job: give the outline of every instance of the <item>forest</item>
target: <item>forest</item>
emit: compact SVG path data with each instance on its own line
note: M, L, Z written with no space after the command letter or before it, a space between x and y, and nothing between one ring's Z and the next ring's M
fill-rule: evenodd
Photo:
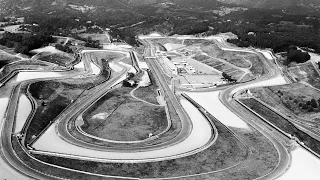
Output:
M2 38L0 38L0 44L6 46L10 48L14 48L15 52L18 53L26 54L28 55L30 50L36 49L49 44L53 42L54 38L50 35L48 33L44 33L26 34L19 34L9 33L7 32L3 34Z

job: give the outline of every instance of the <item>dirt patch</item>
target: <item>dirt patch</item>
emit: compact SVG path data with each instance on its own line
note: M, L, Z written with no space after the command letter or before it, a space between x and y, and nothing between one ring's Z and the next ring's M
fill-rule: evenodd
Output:
M297 81L298 80L304 81L308 83L316 88L320 89L320 77L319 75L310 61L302 64L300 64L293 68L289 68L290 72L294 73L296 77Z

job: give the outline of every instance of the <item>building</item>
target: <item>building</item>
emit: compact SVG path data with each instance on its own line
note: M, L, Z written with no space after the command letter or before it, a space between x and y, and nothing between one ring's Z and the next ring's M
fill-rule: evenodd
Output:
M163 57L164 64L171 70L173 74L177 75L178 73L178 67L177 69L176 65L173 64L167 57Z

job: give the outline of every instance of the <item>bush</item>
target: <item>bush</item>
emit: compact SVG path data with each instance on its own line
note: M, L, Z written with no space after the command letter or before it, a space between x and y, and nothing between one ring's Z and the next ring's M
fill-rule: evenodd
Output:
M9 48L13 48L15 44L13 41L8 41L6 44L7 47Z
M298 101L297 98L296 100L295 98L294 103L296 103L297 105ZM300 104L299 105L300 107Z
M286 64L288 64L292 62L301 63L303 63L309 60L311 56L307 53L309 52L304 52L300 50L297 49L297 47L290 46L289 49L287 59L288 57Z
M48 43L53 42L53 40L52 36L49 35L44 33L32 34L20 34L8 33L4 33L2 38L0 40L0 44L6 46L10 48L14 47L16 53L17 52L18 53L29 54L29 50L36 49L48 44Z
M227 74L228 73L223 72L222 74L223 78L229 82L236 82L236 80L232 78L233 77Z
M313 108L317 108L318 106L318 105L315 99L311 99L311 105Z
M311 101L307 101L306 104L306 105L310 106L311 105Z
M70 47L66 45L64 46L60 44L56 44L55 47L57 49L68 53L72 53L73 52L71 48Z
M302 105L302 109L307 110L308 109L308 105L304 104Z

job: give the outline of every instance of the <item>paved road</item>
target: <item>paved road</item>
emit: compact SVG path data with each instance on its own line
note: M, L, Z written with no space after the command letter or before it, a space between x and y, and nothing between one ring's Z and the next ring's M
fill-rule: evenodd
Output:
M217 102L213 103L215 104L214 111L208 111L214 114L219 114L218 121L220 117L221 122L228 123L229 126L233 124L236 128L236 126L244 128L250 128L245 124L247 123L249 124L260 132L272 142L277 150L279 155L279 161L276 169L270 173L257 179L274 179L280 176L288 168L290 161L290 156L287 151L285 147L272 135L266 131L265 124L261 121L252 121L249 119L258 119L253 114L251 118L248 118L246 115L239 111L238 107L234 107L229 102L232 98L233 94L238 91L251 87L255 87L264 86L274 85L285 84L286 82L281 76L279 71L272 62L264 57L261 52L253 51L252 50L234 49L233 47L229 47L227 43L223 39L217 38L219 39L214 41L223 49L228 50L233 50L241 52L245 52L256 53L259 58L263 59L270 72L266 75L254 81L249 83L236 85L221 91L213 92L216 94ZM152 56L154 55L145 51L145 56ZM230 114L236 115L232 120L228 120L231 118ZM205 106L204 108L212 109L211 106ZM239 122L236 122L236 119L238 119ZM219 109L226 109L223 111ZM220 112L214 112L218 110ZM241 117L241 119L237 118ZM245 120L245 122L242 121Z
M15 79L8 79L7 81L10 86L7 85L0 88L2 90L1 94L6 94L9 99L8 107L2 122L1 131L1 139L0 143L1 151L1 158L2 158L1 162L6 162L6 168L10 169L16 176L11 178L16 179L28 179L32 177L32 179L52 179L50 178L56 179L38 171L28 166L17 157L15 152L13 149L11 142L12 135L11 133L13 130L15 116L15 112L17 109L17 104L19 96L18 96L21 84L21 83L17 84ZM76 74L69 72L60 72L64 78L72 77L78 74L77 72ZM42 74L46 71L38 71L41 75L38 77L31 77L34 78L38 78L46 80L46 74ZM20 71L19 69L19 73L24 72L22 73L27 73L30 71ZM48 76L52 79L54 77ZM34 73L37 71L31 71ZM35 80L31 80L30 82Z
M78 150L72 154L81 159L80 155L85 157L83 158L93 158L99 161L103 158L103 161L122 162L143 162L156 161L175 158L182 157L196 153L210 146L213 142L213 133L209 122L200 113L197 109L185 101L181 102L184 106L186 108L193 112L188 114L194 122L193 123L193 129L191 129L191 122L173 93L167 84L162 74L154 61L150 61L149 63L153 71L159 79L161 86L169 97L178 114L182 121L182 130L172 143L165 146L160 149L149 149L142 151L132 152L133 150L125 152L119 150L113 150L107 149L108 153L89 149L88 145L71 137L66 128L69 119L70 119L80 111L81 112L91 104L98 99L109 90L109 87L116 79L111 80L106 83L102 89L106 89L100 93L97 93L89 99L84 101L86 103L77 103L63 116L58 124L57 128L60 136L67 140L70 144L68 145L63 142L58 140L57 138L51 140L58 142L58 147L67 146L70 148L61 148L57 155L70 154L68 151L72 147L73 152L76 148ZM47 141L46 138L52 138L45 134L32 146L38 149L49 151L51 148L50 144L42 145ZM53 133L52 129L48 129L48 133ZM79 146L86 147L87 149L83 148L79 148ZM76 147L72 144L78 145ZM57 144L53 145L57 147Z
M180 117L185 117L181 119L184 124L182 129L184 129L180 135L185 137L185 135L190 133L191 128L189 120L182 108L181 103L185 109L190 109L192 118L190 119L196 119L201 116L200 112L191 109L196 107L183 100L179 103L174 94L167 84L162 72L156 59L147 59L148 63L158 79L162 88L168 95L176 109ZM26 166L22 165L13 152L8 151L12 151L11 144L11 133L8 133L8 130L12 130L12 120L9 119L14 119L14 113L8 113L8 119L5 123L3 127L7 131L1 131L1 143L6 147L3 153L8 157L7 160L12 162L9 163L17 168L27 176L38 177L36 178L43 179L48 178L48 176L40 173ZM246 121L251 125L256 128L272 141L279 152L280 156L280 163L276 171L262 178L274 178L278 176L284 169L288 163L288 155L285 149L282 144L278 142L275 138L264 130L263 125L256 122L250 121ZM100 97L108 90L111 83L117 79L116 78L102 86L107 90L104 90L87 99L88 103L79 103L74 105L76 106L61 117L70 117L65 119L66 120L70 118L76 114L77 110L86 107L86 105L93 102ZM221 92L220 97L222 103L229 108L235 113L240 116L245 116L238 112L236 107L234 107L229 103L229 99L231 99L233 93L238 90L245 87L241 85L238 85ZM271 72L269 75L257 81L252 82L251 84L258 85L265 82L261 80L267 81L272 78L280 78L276 72ZM154 48L152 44L148 44L145 55L152 57L154 57ZM17 105L16 101L18 96L11 96L10 109L15 109ZM183 141L176 145L176 153L181 152L180 148L187 148L191 145L189 142L184 146L179 146ZM209 127L208 122L206 126L205 123L207 120L203 120L201 125L198 127ZM65 129L66 125L65 123L58 123L63 125L58 130ZM13 94L17 93L19 87L12 89ZM144 153L141 153L140 159L145 159ZM163 148L160 151L155 151L160 153L165 152ZM202 144L201 148L200 150L204 149ZM201 138L205 138L208 136L204 136ZM175 156L176 159L179 156ZM210 135L211 137L212 131ZM184 151L187 149L183 149ZM124 70L127 71L128 69Z
M237 85L229 88L221 92L219 96L220 99L223 104L234 113L241 117L246 122L256 129L266 137L273 143L277 150L279 155L279 160L277 168L269 174L266 175L258 179L274 179L280 176L284 172L285 172L288 167L290 163L290 156L284 145L279 142L274 135L266 130L271 127L252 114L251 113L251 118L247 117L247 114L243 114L238 107L232 105L229 101L232 97L235 92L244 89L255 87L267 86L287 84L285 80L281 75L280 71L270 60L263 56L261 52L251 51L257 54L259 58L265 60L263 61L268 63L266 64L270 73L254 81L247 83L244 85ZM233 50L233 48L228 46L228 44L223 40L217 41L223 49ZM243 50L246 52L250 52L250 50ZM241 51L241 49L236 49L237 51Z

